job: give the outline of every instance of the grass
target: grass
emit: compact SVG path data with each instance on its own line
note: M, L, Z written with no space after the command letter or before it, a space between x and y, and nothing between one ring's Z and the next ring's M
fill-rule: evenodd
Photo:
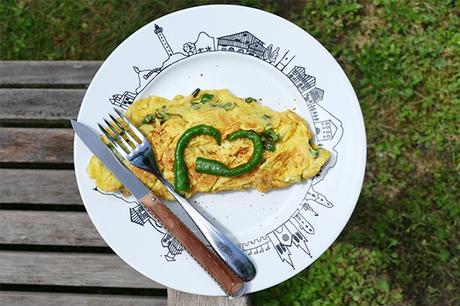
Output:
M459 155L460 73L460 10L455 1L318 1L306 3L299 1L253 1L231 1L261 8L291 20L316 37L338 60L350 78L358 94L366 123L368 139L368 162L364 186L355 212L345 231L331 248L313 265L294 278L254 296L254 305L459 305L460 203ZM211 1L138 1L135 6L131 1L4 1L0 2L0 59L26 60L31 59L104 59L124 38L149 21L174 10Z

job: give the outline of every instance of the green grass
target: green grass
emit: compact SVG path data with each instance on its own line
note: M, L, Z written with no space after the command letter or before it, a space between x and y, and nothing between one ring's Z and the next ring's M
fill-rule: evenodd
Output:
M371 304L394 305L459 305L460 203L459 177L460 83L460 10L455 1L352 1L304 3L297 1L234 1L268 10L291 20L316 37L338 60L350 78L358 94L366 123L368 142L368 161L364 187L355 212L345 231L334 245L313 265L295 277L275 287L254 295L254 305L366 305ZM7 1L0 2L0 59L103 59L127 36L146 23L171 11L210 1L138 1L135 6L132 1Z

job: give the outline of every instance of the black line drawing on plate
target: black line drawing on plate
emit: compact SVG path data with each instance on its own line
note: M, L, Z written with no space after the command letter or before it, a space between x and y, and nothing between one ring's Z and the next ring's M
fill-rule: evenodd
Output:
M155 24L154 27L154 33L156 34L160 41L168 56L168 57L162 64L160 69L163 69L173 64L178 61L183 59L187 57L188 56L180 52L174 52L167 41L165 36L163 33L163 28Z
M295 269L291 251L294 246L308 256L312 256L307 244L309 235L315 235L315 230L306 217L318 217L317 207L321 209L328 209L334 206L324 195L314 190L314 186L324 179L329 170L333 168L337 161L338 153L335 148L342 138L343 132L342 122L319 104L324 100L325 91L317 86L315 76L308 74L306 68L294 63L295 56L288 48L283 54L277 63L277 59L281 49L270 44L266 47L263 41L248 31L244 31L215 38L204 31L199 32L195 40L183 43L181 48L184 53L174 51L167 39L162 27L154 23L153 31L165 52L166 57L157 68L145 68L141 69L137 66L132 67L137 76L137 87L133 90L126 90L121 94L115 94L109 99L110 103L122 108L126 108L135 101L139 95L165 68L191 56L207 52L233 52L237 54L252 56L268 63L276 68L289 79L303 98L313 119L313 127L316 133L315 140L318 145L323 146L331 151L331 157L321 170L314 178L299 206L289 218L275 229L260 237L240 244L241 248L248 254L252 256L274 250L282 262L287 264ZM159 232L163 234L161 245L169 250L164 259L168 261L174 261L176 256L182 254L183 248L172 236L168 234L160 223L149 215L138 202L128 202L123 199L126 203L137 204L129 209L131 222L143 226L148 222Z
M199 33L195 42L188 42L183 45L183 49L187 54L189 56L199 53L207 52L216 50L215 43L215 39L211 36L206 33L206 32L203 31Z
M129 213L131 222L139 225L143 226L148 223L158 232L163 235L161 239L161 245L168 250L164 257L167 261L176 261L175 256L180 255L184 250L180 244L174 237L170 235L159 221L154 217L150 215L138 201L129 201L119 195L115 193L107 193L100 190L96 188L92 189L103 195L109 196L113 196L125 202L126 203L134 206L129 207Z
M134 207L130 207L130 218L131 222L144 226L145 223L149 223L159 232L164 235L161 239L161 245L169 251L164 256L167 261L175 261L175 256L179 255L183 252L183 248L180 244L170 233L166 231L162 224L154 217L149 214L139 202L138 205Z
M280 60L275 66L276 68L282 72L283 72L287 65L288 66L290 64L295 57L295 55L292 56L288 55L289 51L288 49L283 56L282 56Z
M305 101L312 117L316 134L315 135L316 140L319 145L323 145L331 151L331 156L327 163L322 167L320 171L313 180L313 184L315 185L324 179L327 172L334 167L337 161L338 153L335 149L336 146L340 141L343 134L343 129L341 121L323 108L318 103L322 101L324 96L324 90L320 88L316 87L316 77L313 76L306 73L306 69L304 67L295 65L286 75L295 86ZM286 55L286 63L281 64L278 68L282 71L289 65L293 58L293 56L290 61Z
M251 33L247 31L241 32L224 36L218 37L217 49L221 51L228 51L235 52L243 54L251 55L261 59L273 65L275 62L279 52L279 47L273 50L273 44L271 44L267 47L264 47L264 42Z
M242 244L242 249L249 255L254 255L262 253L271 249L274 249L281 261L287 263L295 270L295 266L291 257L292 254L290 249L294 246L303 251L308 256L312 257L307 244L308 240L307 235L314 235L315 231L312 225L307 220L299 209L297 209L289 219L272 231L265 235L253 241L247 242Z
M157 219L149 214L139 202L135 207L130 207L129 209L131 222L135 223L142 226L149 222L154 228L156 230L164 236L161 239L161 245L169 251L164 256L167 261L175 261L175 256L180 255L184 250L180 243L169 233Z

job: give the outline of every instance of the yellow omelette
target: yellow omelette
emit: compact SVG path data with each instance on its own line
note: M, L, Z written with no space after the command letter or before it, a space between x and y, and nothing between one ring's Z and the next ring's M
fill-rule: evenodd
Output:
M290 110L277 112L253 100L248 103L243 99L235 96L228 90L202 90L196 97L179 95L172 100L154 96L135 101L127 110L126 115L140 130L150 142L154 151L158 165L165 178L172 183L174 179L174 153L178 139L187 129L202 124L213 126L222 134L222 145L218 145L213 137L204 135L196 137L190 142L185 151L185 159L188 170L191 188L186 194L187 198L198 192L215 192L255 188L264 193L272 189L283 188L315 176L331 155L328 151L310 143L312 135L304 119ZM271 128L280 136L274 151L264 151L263 162L255 169L245 174L235 177L223 177L195 172L195 163L197 156L220 161L231 168L249 161L253 151L252 142L246 139L240 139L230 142L225 140L227 135L239 129L252 130L260 134ZM128 192L94 155L87 168L90 177L94 179L98 188L106 192ZM157 195L172 201L172 197L155 176L137 168L129 166L140 180ZM213 99L205 104L200 101L205 93ZM148 115L155 120L147 124L144 120Z

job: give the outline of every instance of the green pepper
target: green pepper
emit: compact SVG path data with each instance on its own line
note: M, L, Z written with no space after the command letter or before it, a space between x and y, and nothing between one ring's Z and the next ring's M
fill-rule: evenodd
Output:
M234 132L227 136L228 141L233 141L240 138L247 138L252 141L254 149L251 157L247 163L238 166L233 168L229 168L221 162L200 157L196 158L196 172L210 174L219 176L230 177L238 176L246 173L252 170L258 166L263 160L263 153L264 149L261 138L256 132L249 130L239 130Z
M213 127L208 125L198 125L188 129L182 134L177 143L174 156L174 186L177 192L190 190L190 185L189 181L188 172L185 161L184 156L185 149L192 138L201 135L208 135L213 136L218 144L220 145L221 141L221 135L219 131Z
M213 100L214 96L215 95L211 94L206 93L201 97L201 101L204 105L205 104Z
M245 100L245 102L249 104L257 101L255 98L251 97L247 97Z

